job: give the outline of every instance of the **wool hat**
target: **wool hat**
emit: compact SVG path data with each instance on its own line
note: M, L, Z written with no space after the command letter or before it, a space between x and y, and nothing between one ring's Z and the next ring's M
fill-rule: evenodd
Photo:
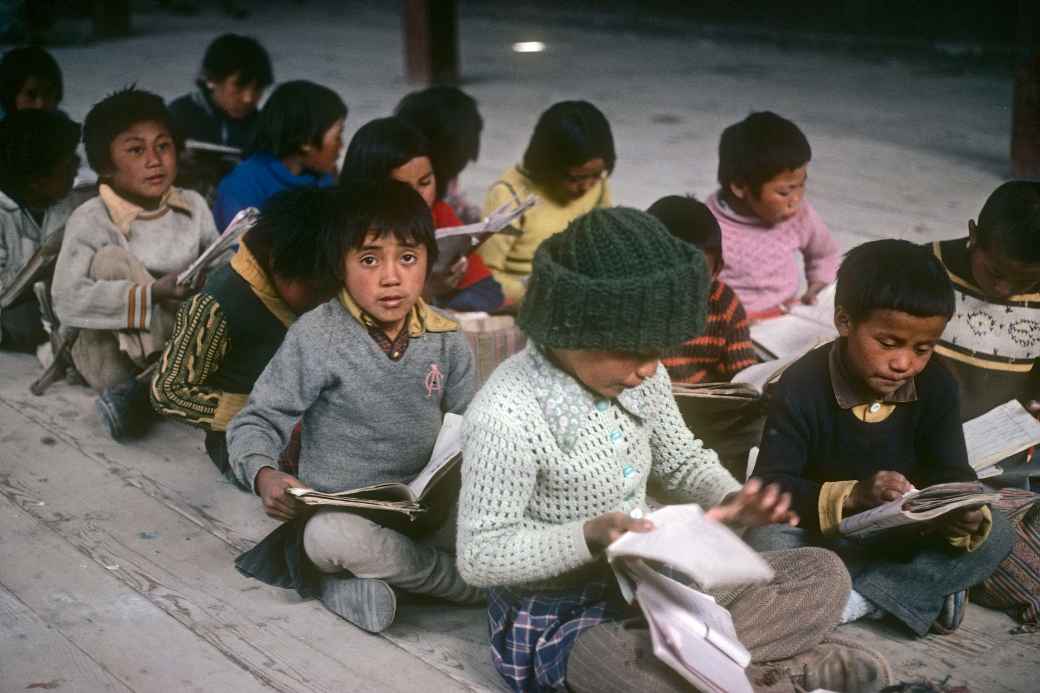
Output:
M655 352L673 348L703 332L711 277L703 253L694 246L674 238L657 219L637 209L619 207L594 210L574 220L564 231L545 240L536 252L518 324L531 340L543 346L568 349L639 352Z

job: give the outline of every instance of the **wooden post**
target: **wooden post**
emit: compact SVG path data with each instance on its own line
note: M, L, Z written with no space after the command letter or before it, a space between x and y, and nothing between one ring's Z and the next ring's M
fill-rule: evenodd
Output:
M131 14L130 0L93 0L93 22L94 34L96 38L106 38L129 35L131 24L130 20Z
M1012 173L1014 177L1040 177L1040 25L1040 13L1033 1L1019 0L1018 42L1024 60L1017 69L1015 75L1012 114L1011 155Z
M406 76L409 82L421 84L454 83L459 79L458 50L457 12L455 0L404 0L402 8L402 27L404 36Z

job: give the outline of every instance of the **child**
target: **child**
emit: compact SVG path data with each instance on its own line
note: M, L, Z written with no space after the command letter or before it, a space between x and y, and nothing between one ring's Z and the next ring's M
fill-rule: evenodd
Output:
M322 262L325 238L338 231L344 212L337 191L304 188L280 193L271 199L257 224L247 232L230 264L211 273L201 292L181 305L172 334L151 384L151 404L160 413L206 430L206 450L220 471L229 475L225 431L231 418L244 406L251 389L283 340L287 329L299 316L335 295L336 282Z
M663 223L672 235L699 248L707 259L713 281L708 294L707 318L704 332L669 353L662 360L674 382L691 383L729 381L737 372L757 362L750 338L747 318L739 297L717 277L724 266L721 233L718 223L706 206L693 198L676 196L667 196L657 201L646 211Z
M834 538L841 519L894 499L914 487L921 488L937 483L974 480L976 475L968 463L959 412L956 383L941 364L929 358L955 308L953 291L941 265L928 249L899 239L868 242L850 251L838 271L835 317L839 340L808 353L784 371L772 400L755 472L765 482L775 482L793 495L793 506L801 518L801 528L770 528L752 533L748 542L760 550L814 543L832 547L844 558L852 574L854 591L844 618L848 620L879 610L896 617L918 635L955 630L963 614L963 590L987 578L1011 549L1011 532L1005 517L986 508L955 511L932 523L921 536L873 544L859 544Z
M603 555L603 548L626 531L651 531L648 520L634 519L634 511L645 511L648 485L671 501L700 503L715 520L747 525L793 520L786 497L753 481L742 487L684 426L657 355L697 335L703 328L710 275L701 251L670 236L655 218L635 210L620 208L588 212L539 247L518 323L530 338L526 349L498 366L466 415L462 490L459 517L459 569L470 584L490 587L488 613L495 666L513 691L686 691L690 685L655 658L646 626L621 625L628 613ZM777 575L770 585L747 587L718 598L731 612L739 635L757 662L786 659L771 667L753 666L750 672L758 685L789 680L787 673L797 670L806 689L860 690L856 682L839 675L828 679L821 660L829 654L853 657L876 677L884 678L884 664L848 646L819 643L837 621L848 592L848 576L836 557L822 550L767 555Z
M0 290L10 285L45 241L59 242L67 220L75 208L85 200L87 193L71 193L80 158L76 153L81 131L80 125L57 112L33 109L14 112L0 123ZM14 305L0 310L0 348L29 352L48 339L41 322L40 306L30 288Z
M421 133L398 117L375 119L361 127L352 139L344 159L341 181L394 179L410 184L431 207L436 228L458 226L462 224L450 207L436 196L440 186L430 156L429 143ZM458 262L444 273L432 273L426 288L439 304L453 310L491 312L497 310L504 300L501 288L484 265L478 254L471 254Z
M833 281L839 261L839 250L828 230L811 205L803 200L811 151L808 141L795 124L771 112L758 112L725 129L720 140L718 175L720 190L708 198L707 204L721 226L727 262L719 277L737 293L751 319L776 315L792 302L815 303L817 294ZM803 255L808 286L804 294L798 296L800 278L795 252Z
M445 413L463 413L475 390L475 372L471 351L457 324L428 307L419 297L429 268L437 253L429 207L407 184L383 180L373 184L353 183L343 192L346 217L329 247L327 263L341 282L339 296L301 317L289 328L284 341L254 387L248 403L227 428L230 463L240 482L256 490L268 514L281 520L300 519L286 525L237 561L241 571L273 584L295 587L304 595L317 592L326 607L361 628L377 633L392 624L396 610L395 589L469 603L478 600L480 594L460 580L452 554L434 545L436 535L409 536L354 513L329 509L305 517L287 488L304 485L324 491L337 491L383 482L412 480L428 461ZM297 420L303 419L298 479L277 470L275 462Z
M342 135L348 108L336 93L324 86L301 80L283 83L276 88L260 113L253 139L245 153L248 157L219 183L214 207L214 215L218 227L225 228L239 211L248 207L259 207L274 194L286 189L304 187L329 187L335 184L335 176L342 145Z
M27 46L7 51L0 62L0 118L23 109L39 109L52 111L56 110L63 97L63 82L61 70L53 57L44 49L38 46Z
M483 244L478 252L503 288L508 302L514 304L522 302L535 251L543 241L562 230L575 218L595 208L612 205L606 178L613 171L616 161L614 142L609 123L601 111L587 101L563 101L555 104L541 115L524 155L522 164L509 169L489 188L484 209L487 215L505 203L523 202L532 193L539 197L539 203L514 224L521 235L497 234Z
M395 110L395 114L424 134L430 145L430 156L437 182L437 199L445 201L464 223L475 223L481 220L481 208L468 204L459 189L458 178L467 165L478 159L483 121L474 99L456 87L439 85L405 95Z
M52 285L54 307L63 327L79 329L70 354L77 370L100 395L96 405L105 429L116 439L141 432L148 406L146 385L135 377L158 355L170 333L178 303L192 292L192 288L177 284L177 275L217 239L217 231L205 202L198 194L172 187L177 172L176 145L166 107L159 96L131 87L103 99L90 110L84 124L84 142L89 165L100 176L99 195L78 208L69 218Z
M229 33L219 36L208 47L204 56L196 91L178 98L169 104L171 116L179 138L183 141L189 139L240 148L247 147L257 120L257 109L265 91L274 81L270 60L264 47L253 38Z

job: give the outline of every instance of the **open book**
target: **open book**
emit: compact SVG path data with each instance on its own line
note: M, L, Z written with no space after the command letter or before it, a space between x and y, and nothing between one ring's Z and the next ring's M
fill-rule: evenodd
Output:
M457 477L461 460L463 416L447 413L444 417L430 460L424 468L410 483L388 482L332 493L321 492L313 489L298 487L288 489L289 493L307 505L338 507L349 509L376 511L387 511L405 516L411 520L429 508L426 502L442 484L442 480L453 476Z
M988 491L977 481L936 484L921 490L912 490L898 499L843 519L839 526L839 533L845 536L864 538L889 530L932 520L956 509L971 507L980 507L999 500L1000 494Z
M836 284L831 284L817 295L817 303L813 305L795 304L790 307L785 314L774 318L768 318L752 323L750 327L750 336L753 343L762 350L777 358L803 354L819 344L831 341L838 336L834 323L835 294Z
M963 427L969 462L981 479L1001 472L995 465L1007 458L1040 443L1040 423L1016 400L1011 400L982 415L964 423Z
M511 224L537 203L537 198L532 195L521 203L507 202L494 211L483 221L461 226L436 229L435 236L438 247L438 257L432 271L444 272L462 257L469 254L479 243L479 237L496 233L518 233Z
M259 218L259 212L256 208L250 207L238 212L218 239L205 250L191 265L178 276L177 281L178 285L192 285L203 271L207 270L221 258L225 252L232 248L247 231L255 225Z

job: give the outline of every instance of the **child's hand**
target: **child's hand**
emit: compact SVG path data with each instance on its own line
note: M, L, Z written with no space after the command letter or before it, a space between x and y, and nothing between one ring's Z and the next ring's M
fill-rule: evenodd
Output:
M961 537L974 535L979 529L984 519L984 514L980 508L962 508L943 515L935 520L936 527L941 534L948 537Z
M585 522L583 529L585 540L591 552L595 553L603 549L628 531L639 532L648 532L654 529L653 523L645 519L636 519L623 512L611 512L603 514Z
M162 276L151 285L152 300L155 302L168 301L180 301L195 293L197 289L192 286L186 285L178 285L177 280L179 273L175 271Z
M815 282L810 282L805 293L800 299L801 303L809 305L815 305L817 302L817 296L823 289L827 287L827 283Z
M1040 419L1040 401L1035 400L1031 400L1027 405L1027 409L1035 418Z
M778 523L785 523L795 527L799 521L798 515L790 510L791 493L781 492L779 486L773 484L763 487L760 480L752 478L746 482L740 491L730 494L718 505L708 510L706 516L714 520L728 524L746 527L755 527Z
M261 498L265 513L271 517L284 521L290 520L298 516L304 505L286 491L291 487L303 487L302 483L293 476L270 467L263 467L257 475L255 483L257 493Z
M861 512L896 499L913 489L913 485L900 473L892 471L879 471L867 480L858 481L855 485L852 492L846 500L842 513L846 516Z

